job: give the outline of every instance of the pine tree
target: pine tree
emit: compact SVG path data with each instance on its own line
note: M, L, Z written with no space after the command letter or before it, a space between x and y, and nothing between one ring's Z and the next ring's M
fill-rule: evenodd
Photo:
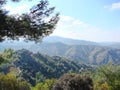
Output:
M12 15L8 15L8 11L7 11L1 8L6 4L6 0L0 0L0 41L4 41L6 38L9 39L16 40L22 38L23 38L28 41L30 40L31 41L36 41L36 42L38 41L45 36L49 35L50 34L54 31L56 25L59 20L59 15L58 13L54 15L53 13L55 8L56 7L53 7L49 8L48 6L49 4L47 0L42 0L36 5L30 9L30 13L25 13L16 17L17 16ZM18 2L21 0L12 0L13 2L17 1Z

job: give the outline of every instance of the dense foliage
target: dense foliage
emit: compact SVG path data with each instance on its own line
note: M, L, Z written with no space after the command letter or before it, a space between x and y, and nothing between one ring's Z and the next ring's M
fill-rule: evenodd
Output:
M55 56L51 57L47 55L43 55L39 53L33 53L27 50L23 49L24 50L20 50L16 51L14 58L14 65L20 69L21 71L21 73L17 76L25 78L28 81L33 85L35 85L37 82L44 81L44 79L51 78L57 78L64 74L64 73L71 72L79 72L80 69L82 68L82 69L87 71L88 69L92 70L92 67L88 65L76 63L72 61L68 60L64 58L58 57L60 56ZM36 79L37 77L37 81Z
M35 6L30 9L30 13L26 14L19 15L15 16L17 15L7 15L8 12L3 9L2 8L5 3L5 0L0 0L0 41L5 40L7 38L11 39L15 40L13 39L18 39L22 37L23 38L27 40L38 41L43 37L52 33L55 28L56 25L59 19L59 14L55 14L55 15L52 14L55 8L53 7L49 8L48 5L48 1L46 0L42 0ZM15 1L19 1L17 0L12 0Z
M94 79L93 77L94 81L94 86L95 90L119 90L120 88L120 66L117 66L113 64L106 64L108 65L101 66L98 68L98 72L93 75Z
M48 55L43 55L39 53L33 53L23 49L16 52L10 49L6 50L0 54L5 61L6 62L1 62L0 69L0 90L119 90L120 86L120 66L118 65L113 64L109 64L102 66L98 67L96 70L87 65L83 65L76 63L72 61L66 60L68 59L57 57L59 56L52 57L46 56ZM92 68L94 71L91 72ZM71 73L74 72L76 73ZM68 74L63 74L66 73ZM57 79L52 79L55 78Z
M93 90L93 84L92 79L88 76L81 76L78 74L66 74L62 76L53 86L51 90Z
M37 83L35 87L32 88L32 90L51 90L53 85L56 81L56 79L47 79L43 82Z
M12 49L6 49L6 51L5 49L3 53L0 53L0 64L12 61L13 60L13 56L14 52Z
M0 73L0 90L30 90L30 85L25 81L20 81L22 82L17 81L16 77L15 76L10 74L5 75L1 75Z

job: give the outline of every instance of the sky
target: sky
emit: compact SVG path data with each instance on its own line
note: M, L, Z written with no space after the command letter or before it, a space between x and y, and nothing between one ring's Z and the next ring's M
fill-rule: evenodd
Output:
M83 40L99 42L120 42L120 0L49 0L50 7L53 6L55 6L56 7L55 12L59 12L60 14L60 21L59 21L55 30L51 35L52 36L58 36L70 38ZM21 13L29 11L30 7L35 5L40 1L38 0L33 0L29 2L26 0L24 0L19 3L14 3L8 2L5 8L10 11L9 14L17 14L17 13L21 14Z

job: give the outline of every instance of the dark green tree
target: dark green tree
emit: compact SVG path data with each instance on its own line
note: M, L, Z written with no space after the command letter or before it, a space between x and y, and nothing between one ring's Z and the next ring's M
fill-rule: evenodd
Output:
M4 58L3 57L2 58L0 54L0 64L4 62Z
M31 41L38 41L45 36L46 36L50 34L54 31L56 25L59 19L59 15L58 13L54 15L54 11L55 7L51 7L50 9L48 6L49 4L47 0L41 0L38 4L34 6L30 9L30 13L26 13L16 17L17 16L12 15L8 15L8 12L2 9L3 5L5 5L6 1L7 0L0 0L0 41L4 41L6 38L14 40L18 39L19 41L19 38L23 38L28 41L30 40ZM21 0L10 0L15 2L15 1L19 2Z

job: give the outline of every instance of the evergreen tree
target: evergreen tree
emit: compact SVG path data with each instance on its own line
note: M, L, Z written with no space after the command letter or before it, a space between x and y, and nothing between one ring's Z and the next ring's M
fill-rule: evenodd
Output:
M49 4L47 0L42 0L36 5L30 9L30 13L27 14L27 13L21 15L16 17L13 15L10 16L6 10L2 9L3 5L4 5L6 4L6 0L0 0L0 41L4 41L7 38L14 40L19 39L21 37L25 39L26 40L34 41L38 41L45 36L49 35L50 34L54 31L56 25L59 19L59 14L55 14L55 15L53 14L55 7L53 7L49 8L48 6ZM19 0L11 0L15 2L16 1L21 1Z

